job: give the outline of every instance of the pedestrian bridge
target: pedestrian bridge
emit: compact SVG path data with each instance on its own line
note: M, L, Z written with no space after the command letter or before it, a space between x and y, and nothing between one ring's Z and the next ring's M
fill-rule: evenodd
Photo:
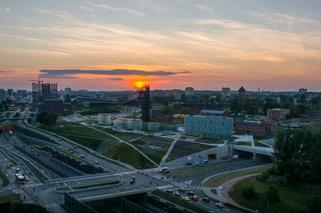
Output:
M245 152L249 152L250 153L263 155L273 157L274 152L273 148L265 147L250 146L242 145L233 145L233 149L236 150Z

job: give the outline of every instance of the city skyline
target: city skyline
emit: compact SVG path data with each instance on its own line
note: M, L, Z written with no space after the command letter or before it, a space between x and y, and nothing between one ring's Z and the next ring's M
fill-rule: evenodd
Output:
M5 0L0 3L0 88L31 89L29 80L34 80L40 76L45 82L57 82L61 88L70 87L77 89L100 90L134 90L134 81L147 81L152 85L152 89L163 89L184 88L192 85L195 89L218 90L225 86L237 89L242 85L249 90L291 91L303 87L313 91L320 91L321 59L321 16L319 15L320 1L314 0L307 2L296 0L277 1L273 0L262 2L252 0L236 1L209 1L205 0L185 1L180 0L170 1L143 0L135 1L87 1L81 0L76 2L31 0L26 3Z

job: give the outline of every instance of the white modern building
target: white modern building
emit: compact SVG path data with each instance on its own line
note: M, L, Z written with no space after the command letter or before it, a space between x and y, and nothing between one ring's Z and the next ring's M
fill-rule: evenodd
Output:
M147 127L148 130L151 131L159 131L160 129L160 123L154 122L148 122Z
M98 114L97 118L98 122L99 125L103 125L110 126L112 123L112 115L103 113L99 113L101 114Z
M142 130L143 126L143 123L141 119L127 118L122 118L114 120L114 127L117 129L134 130Z
M214 137L219 136L228 137L232 137L233 133L233 119L231 118L226 118L222 116L204 115L196 115L192 116L185 116L184 121L184 123L185 133L189 135L199 136L206 137Z

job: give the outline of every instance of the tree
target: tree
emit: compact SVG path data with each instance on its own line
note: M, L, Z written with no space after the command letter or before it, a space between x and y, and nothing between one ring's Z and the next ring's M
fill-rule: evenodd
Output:
M40 113L37 115L37 119L36 119L39 123L47 125L52 125L56 124L56 122L58 118L57 114L42 112L44 113Z
M190 107L182 107L180 110L180 114L192 114L193 112L192 108Z
M265 196L268 203L275 203L280 201L280 198L278 190L275 187L271 186L270 186L265 193Z
M321 154L321 130L320 126L312 126L307 127L303 127L295 129L284 129L278 132L276 136L276 141L274 147L276 162L277 167L280 174L286 178L288 182L293 183L299 182L317 184L321 184Z
M171 115L175 113L174 109L173 108L169 106L165 106L162 110L162 112L161 110L162 114L167 115Z
M307 202L308 204L309 209L311 213L317 213L321 212L321 195L319 194L315 194L313 195L309 198Z

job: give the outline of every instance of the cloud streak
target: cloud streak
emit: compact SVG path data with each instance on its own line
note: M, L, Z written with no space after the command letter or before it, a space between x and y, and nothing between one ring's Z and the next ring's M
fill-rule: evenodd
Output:
M95 75L114 76L160 76L158 77L165 76L170 76L182 74L188 74L192 72L188 71L176 71L178 72L171 71L167 71L159 70L155 71L137 70L122 69L100 70L91 70L71 69L43 69L38 72L40 72L40 76L46 78L68 78L76 76L74 75L87 74ZM120 78L112 78L109 80L123 80Z

